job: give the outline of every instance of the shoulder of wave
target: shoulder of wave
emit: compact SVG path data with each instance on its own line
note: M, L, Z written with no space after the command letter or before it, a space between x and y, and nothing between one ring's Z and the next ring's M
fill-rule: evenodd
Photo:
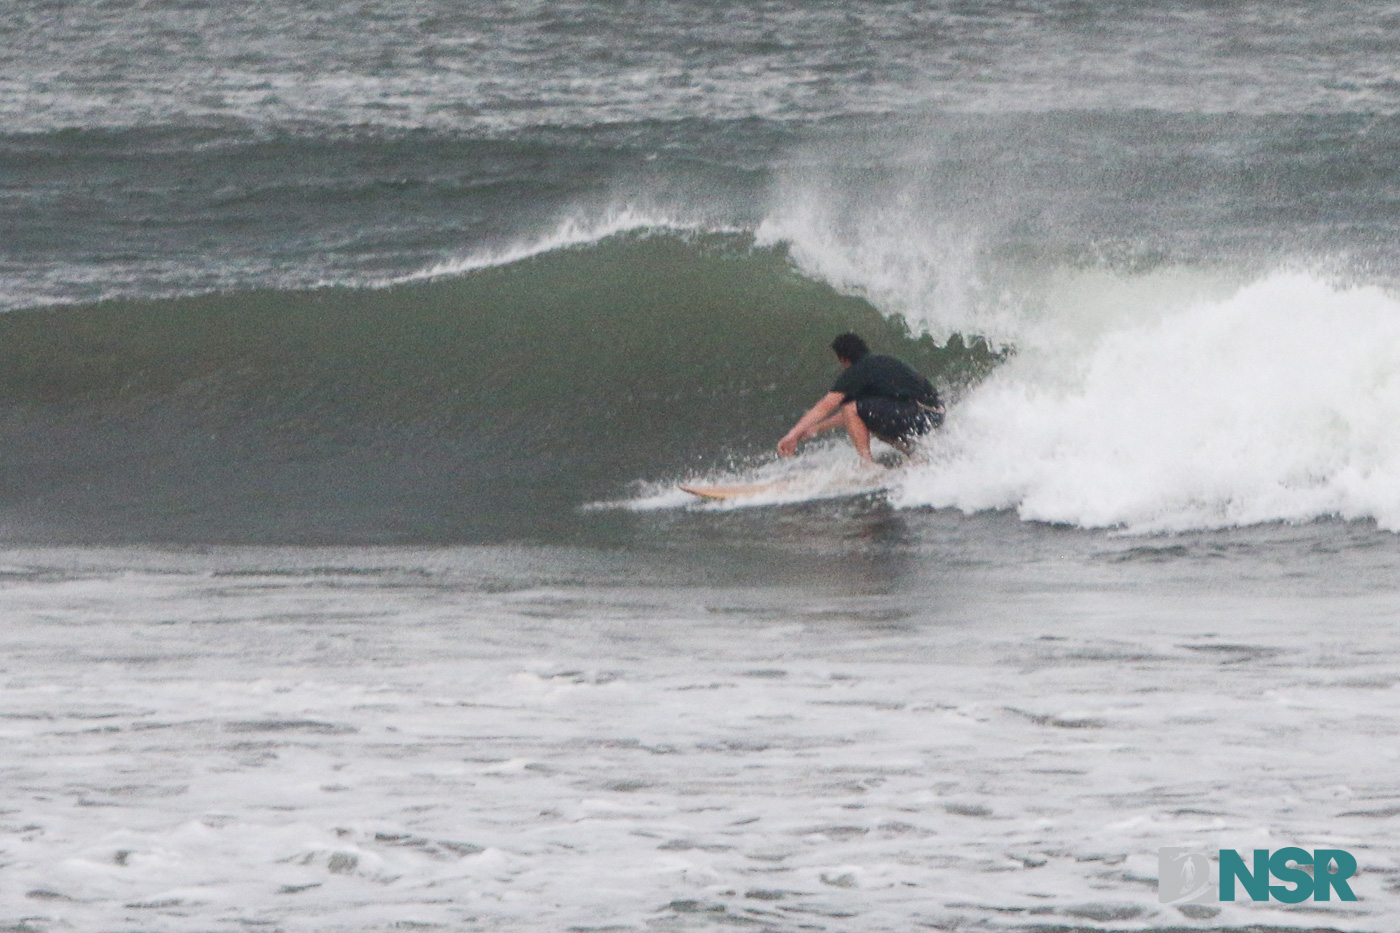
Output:
M377 281L372 284L381 287L460 275L484 269L505 266L551 252L594 244L622 234L664 235L679 236L702 234L736 234L744 232L741 228L691 222L629 210L624 210L593 220L572 218L564 220L549 233L532 239L522 240L502 248L477 251L462 257L453 258L418 271Z

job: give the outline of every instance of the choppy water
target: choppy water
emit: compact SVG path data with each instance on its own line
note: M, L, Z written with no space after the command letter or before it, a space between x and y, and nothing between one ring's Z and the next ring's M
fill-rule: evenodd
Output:
M715 529L679 528L652 557L581 549L10 552L4 586L3 855L0 913L18 929L486 929L1052 929L1392 929L1395 922L1396 685L1394 597L1353 587L1388 579L1398 550L1390 535L1329 526L1114 544L1097 535L962 518L828 515L848 543L820 554L788 522L746 530L768 542L714 554ZM1276 848L1286 843L1345 848L1361 862L1357 902L1303 909L1246 902L1181 910L1155 902L1158 845Z
M1017 2L959 3L537 3L56 0L0 6L0 615L0 929L700 929L1395 929L1395 591L1400 502L1399 87L1395 66L1400 9L1385 4ZM836 443L778 464L772 444L834 378L826 342L850 327L928 372L954 405L922 462L850 485L850 451ZM1358 904L1184 911L1156 903L1155 851L1170 845L1344 847L1359 857ZM785 476L783 491L740 507L691 503L680 481Z

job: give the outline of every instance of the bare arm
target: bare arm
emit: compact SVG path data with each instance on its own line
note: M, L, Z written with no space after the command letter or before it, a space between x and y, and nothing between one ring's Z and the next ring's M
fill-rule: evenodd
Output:
M838 410L845 400L844 394L839 392L829 392L816 403L778 443L778 452L786 458L794 455L799 444L818 432L814 429Z

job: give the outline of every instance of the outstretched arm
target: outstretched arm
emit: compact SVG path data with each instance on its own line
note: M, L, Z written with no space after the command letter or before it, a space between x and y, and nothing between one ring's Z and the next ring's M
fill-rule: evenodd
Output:
M824 422L834 414L845 401L845 395L840 392L829 392L816 403L778 443L778 451L781 456L789 457L794 455L799 444L820 431Z

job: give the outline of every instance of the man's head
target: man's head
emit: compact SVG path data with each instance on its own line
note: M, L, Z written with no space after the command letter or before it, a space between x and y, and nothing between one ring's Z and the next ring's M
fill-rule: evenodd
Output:
M831 347L840 362L847 365L855 363L870 352L865 342L857 334L848 332L837 336L832 342Z

